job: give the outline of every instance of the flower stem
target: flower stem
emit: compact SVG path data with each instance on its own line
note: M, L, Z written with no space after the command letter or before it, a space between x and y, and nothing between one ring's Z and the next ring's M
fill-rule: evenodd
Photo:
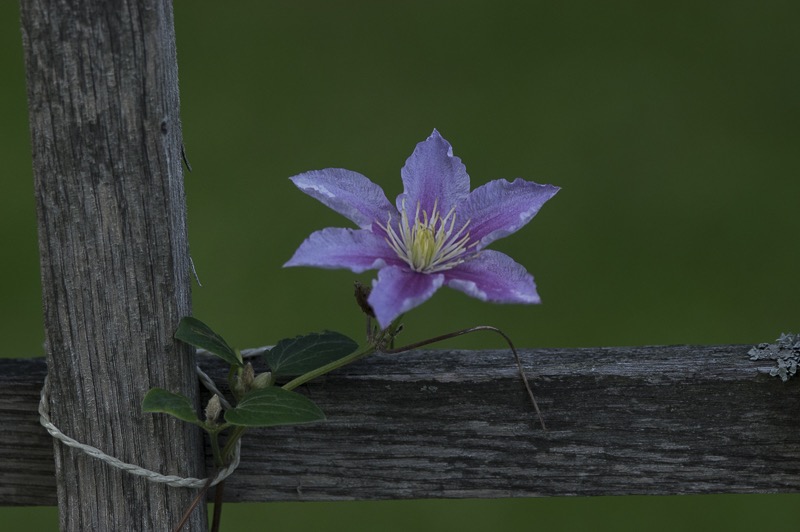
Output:
M209 432L209 438L212 450L212 454L215 466L218 467L222 467L223 463L219 445L218 436L218 431Z
M361 359L376 351L376 347L375 343L369 343L362 348L355 351L351 354L308 372L290 381L281 387L286 390L291 390L311 380L327 373L331 371Z
M236 426L226 441L224 448L220 451L218 440L219 431L209 433L210 437L215 466L221 468L229 461L236 443L242 436L246 430L246 427ZM214 509L211 528L211 532L218 532L220 528L223 502L223 494L225 481L223 480L215 486L214 503Z
M223 502L223 493L225 480L223 480L215 486L214 509L212 521L211 532L219 532L221 523L221 519Z
M230 460L236 443L242 436L247 429L245 426L236 426L228 438L224 447L221 453L222 462L218 466L221 467Z
M178 532L183 529L191 514L200 503L201 501L205 500L206 494L211 485L213 477L209 477L205 484L200 490L192 502L183 515L181 520L172 532ZM214 463L218 468L223 466L222 454L219 445L219 433L223 429L207 430L211 446ZM216 524L216 528L212 528L212 530L219 530L219 525L218 516L221 516L221 512L223 481L216 486L215 495L215 499L214 516Z
M184 513L180 522L173 528L173 532L180 532L188 521L191 514L197 507L200 503L200 501L204 500L213 478L210 476L204 485Z

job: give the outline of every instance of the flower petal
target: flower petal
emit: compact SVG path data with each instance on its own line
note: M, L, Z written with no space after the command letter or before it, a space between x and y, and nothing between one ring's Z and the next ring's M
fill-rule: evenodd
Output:
M445 277L441 274L423 274L401 267L387 267L379 270L377 280L373 282L373 289L367 301L373 309L381 327L386 328L401 314L419 305L431 297L443 283Z
M386 223L391 212L396 218L396 212L380 187L361 174L345 169L331 168L326 170L309 171L290 178L299 189L356 223L361 229L368 229L375 220Z
M470 220L469 231L471 242L480 241L476 249L481 249L496 240L513 233L528 223L538 212L542 205L559 191L559 187L534 183L519 178L512 182L505 180L492 181L475 189L458 209L456 214L461 223Z
M369 231L338 228L327 228L313 233L303 242L289 261L285 263L283 267L302 266L309 266L332 269L337 268L345 268L357 273L372 269L382 268L388 264L395 264L400 260L383 239Z
M451 145L435 130L427 140L418 144L402 169L401 174L404 185L404 193L397 197L397 210L402 210L404 199L410 216L413 216L418 201L422 210L430 215L437 200L439 211L446 214L450 208L466 198L469 193L470 183L466 169L459 158L454 156Z
M490 301L498 303L520 303L537 304L541 302L537 292L533 277L527 272L525 268L503 253L491 250L484 250L473 259L463 263L450 270L443 272L446 277L446 285L484 301Z

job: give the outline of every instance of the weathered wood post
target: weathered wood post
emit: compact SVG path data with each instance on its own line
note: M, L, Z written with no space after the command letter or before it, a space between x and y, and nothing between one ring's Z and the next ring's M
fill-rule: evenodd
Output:
M180 318L190 313L190 282L181 155L182 142L172 5L170 0L21 0L21 15L26 62L50 392L51 419L63 432L124 461L157 471L186 476L204 477L200 432L169 417L141 414L141 399L150 386L161 386L197 398L197 385L191 352L171 338ZM165 530L174 525L195 494L193 490L165 487L119 471L57 442L54 446L61 530ZM189 529L205 529L205 512L195 512Z

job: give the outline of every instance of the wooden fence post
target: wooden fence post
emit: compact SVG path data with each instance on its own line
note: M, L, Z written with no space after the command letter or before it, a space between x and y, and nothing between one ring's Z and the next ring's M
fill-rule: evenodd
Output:
M172 5L170 0L21 0L21 7L39 234L51 419L64 433L124 461L163 473L204 477L200 431L168 417L141 414L141 399L151 386L162 386L198 399L192 352L171 338L181 317L190 313L191 300L181 152L182 143ZM195 494L194 490L170 488L122 472L55 441L54 445L61 530L165 530L174 525ZM204 511L195 512L188 529L205 529Z

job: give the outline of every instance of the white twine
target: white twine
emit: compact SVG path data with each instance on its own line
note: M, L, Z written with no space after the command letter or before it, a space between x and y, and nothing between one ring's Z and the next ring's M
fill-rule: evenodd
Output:
M202 384L214 395L218 397L223 408L226 410L232 409L232 407L228 401L224 398L223 394L219 391L211 378L198 366L196 366L196 372Z
M49 419L49 381L46 375L44 384L40 394L39 412L40 416L39 422L48 432L52 436L68 446L75 448L94 458L98 459L111 466L135 475L143 477L152 482L161 483L174 487L201 488L205 487L209 479L199 479L191 477L182 477L174 475L163 475L133 464L129 464L109 455L94 447L77 441L61 432ZM240 454L241 440L237 440L232 462L219 471L209 485L213 486L221 482L233 473L240 463ZM212 393L220 395L209 378L198 367L197 370L204 385L213 387Z

